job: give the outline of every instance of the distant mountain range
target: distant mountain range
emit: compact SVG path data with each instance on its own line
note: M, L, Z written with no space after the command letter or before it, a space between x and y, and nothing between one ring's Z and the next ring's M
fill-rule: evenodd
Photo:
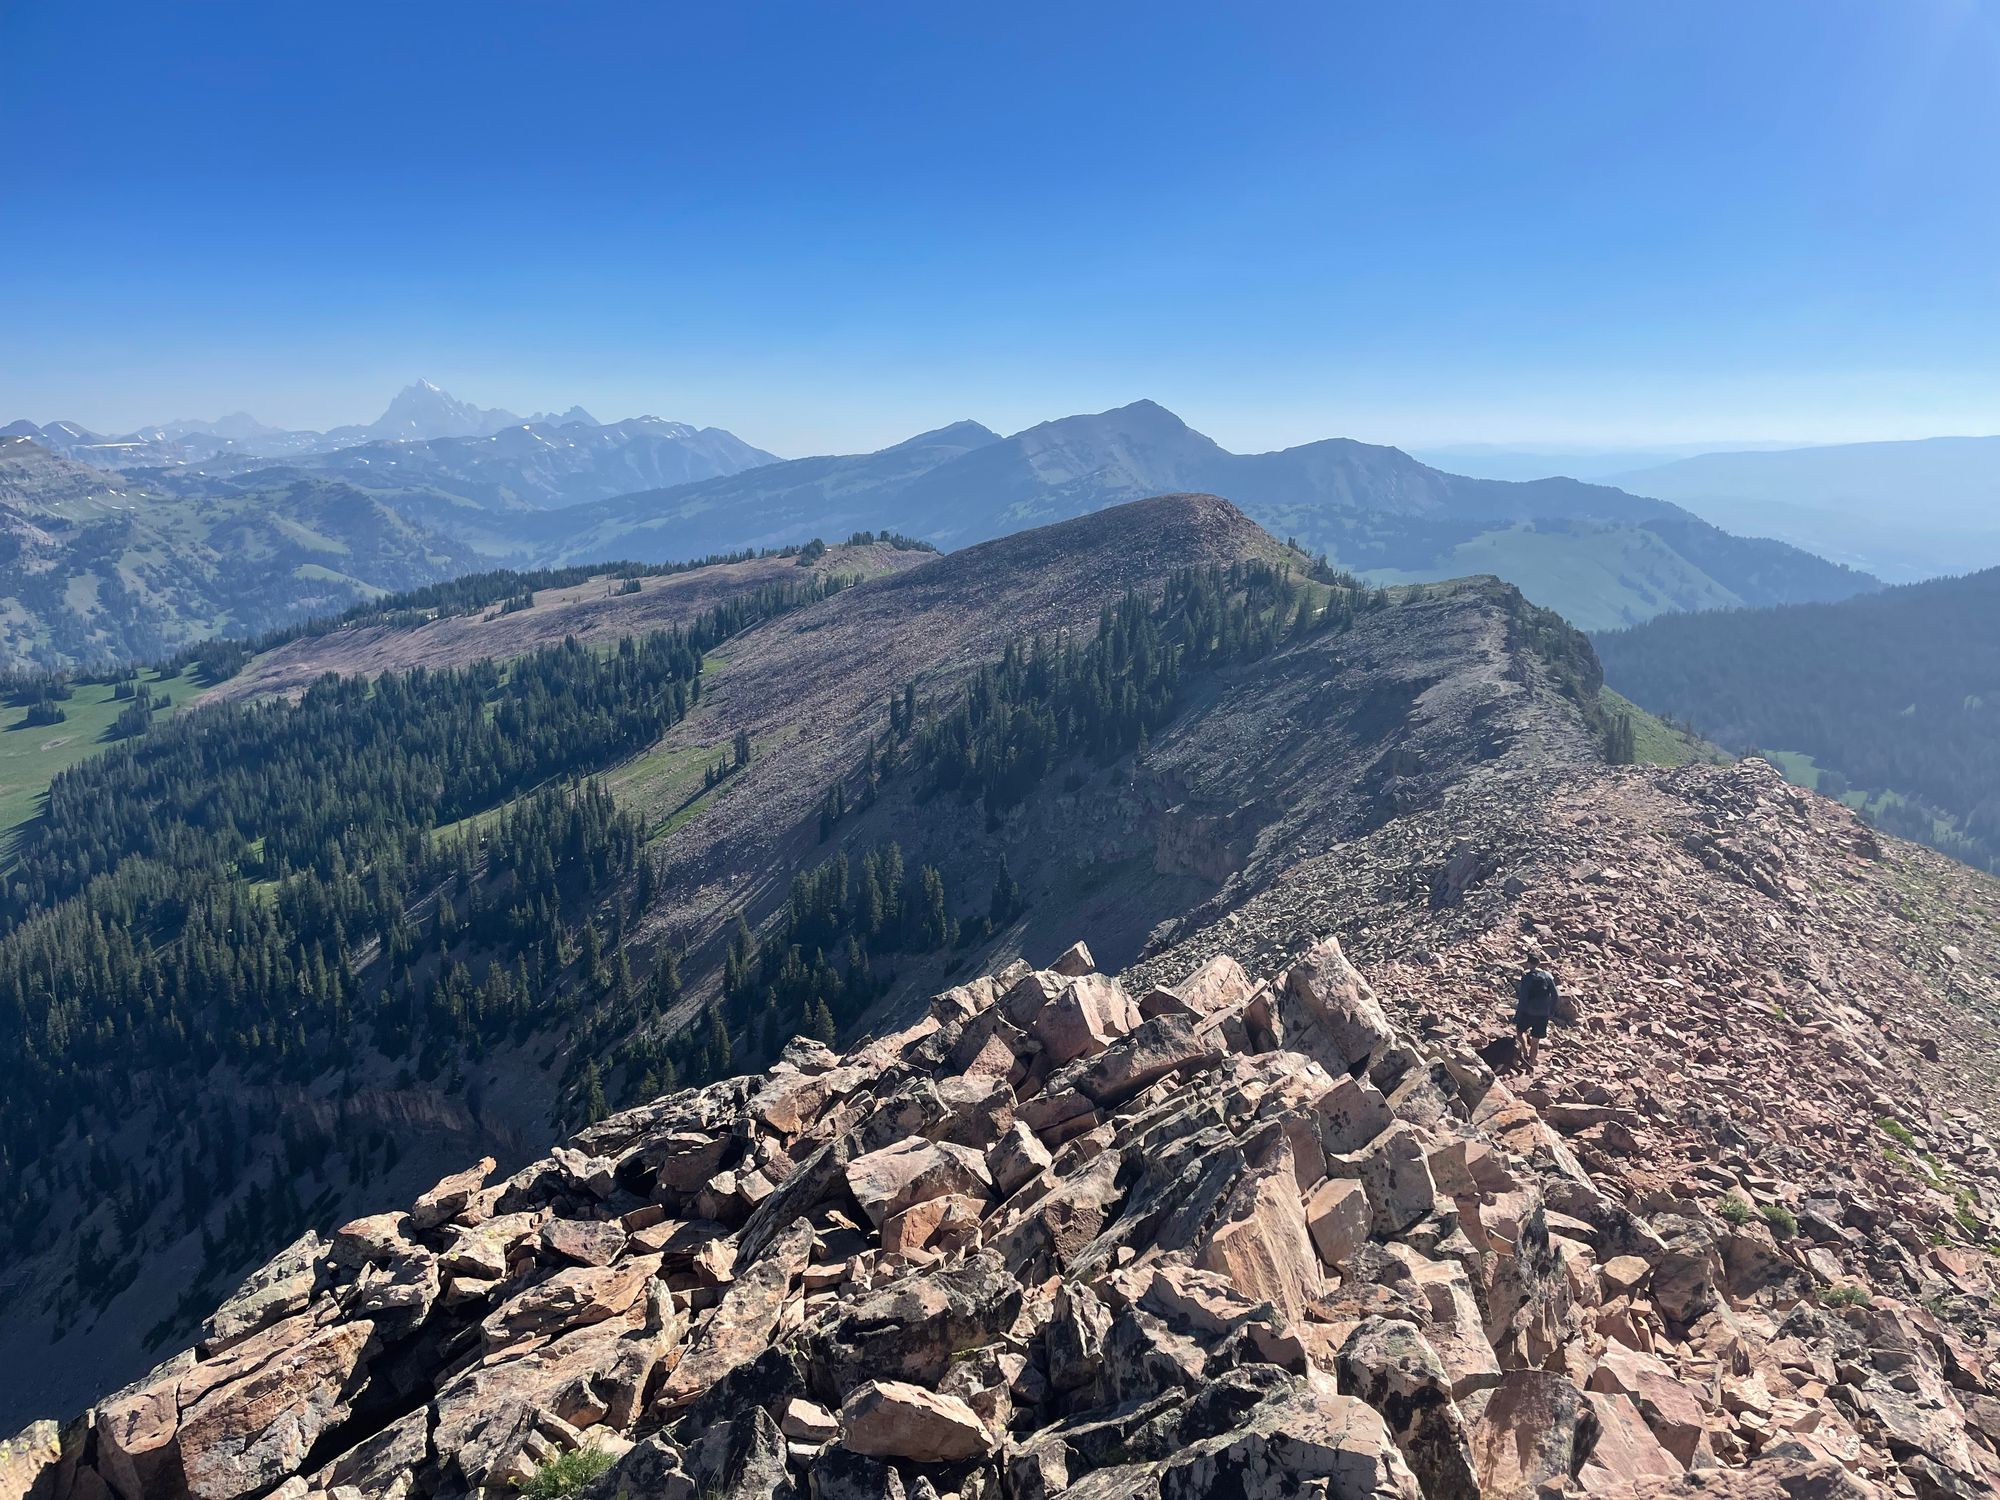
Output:
M72 421L56 421L43 426L20 420L0 428L0 437L27 437L51 451L102 467L119 468L204 464L228 473L253 460L326 454L384 443L408 444L451 439L488 438L512 429L602 431L607 433L643 436L656 446L676 445L685 452L682 461L658 466L658 474L624 486L684 482L774 461L774 457L722 430L644 417L605 426L578 405L559 415L543 413L524 418L501 408L484 409L458 399L427 380L419 380L398 393L374 422L319 431L275 429L240 411L212 421L182 419L113 437L93 432Z
M477 553L350 484L314 476L180 499L163 496L119 474L97 469L18 436L0 438L0 668L156 659L198 639L220 633L256 633L305 616L333 612L381 591L415 586L481 567Z
M860 527L900 530L952 548L1156 493L1207 492L1229 497L1266 528L1379 581L1409 581L1494 572L1589 629L1615 627L1668 611L1844 597L1876 586L1876 580L1782 544L1730 536L1675 505L1565 478L1516 483L1468 478L1430 468L1398 450L1338 438L1266 454L1232 454L1151 401L1045 423L1006 438L968 421L870 455L797 459L722 478L588 504L526 521L518 531L540 560L697 554L730 546L771 545Z
M528 566L622 558L655 562L872 531L902 532L951 549L1156 494L1199 491L1229 497L1265 527L1380 583L1494 573L1586 629L1618 628L1667 612L1843 598L1878 586L1877 580L1784 543L1737 537L1666 501L1559 477L1519 483L1449 474L1391 448L1337 438L1267 454L1232 454L1153 401L1043 423L1006 437L966 420L872 453L780 460L725 431L646 417L601 424L580 409L529 418L471 406L422 381L400 393L376 423L322 434L276 433L242 414L105 439L72 423L13 424L0 468L0 505L12 506L24 577L0 564L0 596L22 601L3 647L17 659L50 664L158 649L227 627L237 633L483 563ZM282 529L298 496L315 496L315 518L297 535L313 560L291 559L274 575L283 547L232 560L214 549L214 518L260 516ZM224 597L135 583L176 576L217 580ZM231 562L262 568L256 589L242 593Z

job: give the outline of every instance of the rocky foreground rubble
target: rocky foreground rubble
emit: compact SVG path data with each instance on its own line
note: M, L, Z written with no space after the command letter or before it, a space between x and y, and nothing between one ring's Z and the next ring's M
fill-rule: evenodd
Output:
M1132 995L1075 947L1044 971L1019 964L936 997L925 1020L846 1055L796 1042L767 1074L680 1093L605 1121L506 1181L487 1186L491 1162L440 1183L412 1206L295 1243L215 1312L199 1345L64 1429L23 1435L6 1488L50 1500L302 1500L491 1495L608 1465L583 1491L593 1497L1098 1500L1312 1495L1427 1500L1551 1495L1970 1496L2000 1489L2000 1406L1985 1369L1987 1339L1864 1286L1873 1223L1856 1200L1814 1205L1799 1226L1629 1179L1601 1143L1581 1155L1564 1134L1617 1121L1532 1107L1465 1045L1397 1036L1369 986L1329 938L1263 981L1219 956L1176 984ZM1952 1251L1952 1272L1989 1292L1984 1257Z

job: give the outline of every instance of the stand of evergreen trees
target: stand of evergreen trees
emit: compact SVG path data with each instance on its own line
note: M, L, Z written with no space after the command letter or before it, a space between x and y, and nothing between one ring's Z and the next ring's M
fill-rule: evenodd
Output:
M678 994L670 959L642 985L631 976L625 925L653 896L641 825L586 775L653 742L698 701L703 655L748 625L824 596L834 583L794 578L721 603L693 624L591 651L571 639L510 662L317 682L296 704L223 705L180 716L54 778L44 815L22 829L0 904L0 1042L11 1062L0 1109L0 1227L18 1244L34 1234L57 1187L47 1167L60 1142L168 1087L198 1100L208 1079L301 1084L373 1054L402 1064L412 1078L445 1079L492 1044L568 1020L597 1039L644 1019ZM130 1185L135 1225L184 1185L165 1174ZM92 1284L112 1289L122 1271L107 1261ZM184 1213L199 1216L205 1195L180 1195Z
M1087 643L1042 637L1010 644L1000 661L980 668L952 704L917 726L913 690L891 710L891 739L910 738L909 760L930 790L982 801L991 819L1023 800L1058 763L1077 755L1103 763L1137 751L1182 708L1187 686L1198 671L1264 657L1288 641L1349 626L1358 613L1382 607L1387 597L1338 574L1330 590L1266 562L1249 562L1175 570L1157 601L1132 593L1102 610L1095 638ZM864 766L863 787L878 770Z
M1738 753L1755 747L1808 754L1819 769L1821 790L1866 802L1868 816L1890 832L1922 841L1974 866L2000 870L2000 631L2000 568L1893 588L1832 603L1666 615L1627 630L1600 634L1594 643L1614 686L1650 711L1690 723L1719 744Z

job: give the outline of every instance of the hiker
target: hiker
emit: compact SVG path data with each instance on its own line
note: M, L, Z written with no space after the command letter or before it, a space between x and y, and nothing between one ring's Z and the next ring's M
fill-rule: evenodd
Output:
M1514 1019L1516 1039L1528 1069L1532 1072L1537 1065L1541 1042L1545 1038L1559 998L1559 991L1556 979L1538 956L1533 959L1517 986Z

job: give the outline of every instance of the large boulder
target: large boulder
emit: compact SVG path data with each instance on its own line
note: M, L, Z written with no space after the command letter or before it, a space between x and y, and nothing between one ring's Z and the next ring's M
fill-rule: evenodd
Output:
M1363 1071L1371 1060L1394 1044L1395 1034L1370 986L1345 957L1337 940L1330 936L1319 940L1286 975L1284 993L1290 1003L1285 1046L1317 1058L1335 1071Z
M182 1475L192 1500L237 1500L269 1490L301 1468L321 1433L343 1420L358 1388L375 1329L371 1322L363 1320L333 1325L279 1351L249 1373L209 1391L181 1414L177 1439Z
M1209 960L1172 989L1174 995L1195 1014L1206 1017L1223 1014L1237 1008L1250 998L1255 986L1238 961L1225 954L1219 954Z
M1662 1445L1629 1396L1592 1392L1588 1398L1599 1423L1599 1438L1578 1477L1581 1492L1588 1495L1615 1495L1645 1479L1672 1479L1686 1468Z
M233 1346L264 1327L304 1310L320 1281L327 1248L317 1233L309 1230L256 1271L204 1322L201 1339L204 1351L211 1356Z
M1327 1178L1312 1189L1305 1202L1305 1212L1313 1243L1326 1267L1337 1271L1343 1269L1359 1248L1368 1241L1372 1212L1365 1187L1358 1179Z
M1313 1245L1288 1146L1281 1144L1271 1160L1239 1181L1225 1203L1222 1219L1209 1232L1198 1255L1201 1267L1226 1275L1233 1285L1251 1297L1271 1302L1288 1319L1300 1319L1324 1283L1320 1258Z
M1401 1233L1431 1214L1436 1207L1437 1196L1424 1143L1414 1126L1398 1120L1363 1150L1343 1159L1341 1175L1357 1176L1366 1191L1371 1213L1370 1228L1373 1235L1384 1236Z
M794 1284L809 1262L814 1233L809 1223L801 1219L779 1236L753 1265L740 1270L718 1304L693 1328L687 1350L666 1380L658 1399L668 1410L684 1406L737 1369L756 1359L769 1345Z
M1339 1350L1338 1369L1341 1391L1359 1397L1382 1416L1394 1441L1422 1488L1426 1500L1480 1500L1480 1489L1465 1425L1453 1398L1451 1380L1440 1357L1413 1324L1371 1316L1356 1327Z
M931 1464L960 1462L992 1452L996 1443L972 1409L955 1397L940 1395L908 1382L870 1381L851 1392L840 1412L841 1442L859 1454Z
M988 1198L992 1185L982 1153L967 1146L912 1137L852 1159L846 1166L846 1180L850 1191L878 1231L889 1218L919 1202L952 1194Z
M1023 1285L998 1256L986 1251L962 1265L903 1276L886 1287L829 1307L806 1326L804 1344L815 1394L829 1405L838 1404L851 1389L871 1379L935 1385L944 1378L955 1356L999 1338L1013 1326L1021 1308Z
M1146 1021L1103 1051L1076 1082L1075 1087L1101 1109L1113 1109L1170 1073L1204 1070L1220 1063L1224 1054L1211 1035L1197 1031L1197 1024L1187 1016L1165 1015Z
M472 1167L446 1177L418 1198L408 1214L412 1229L424 1231L440 1226L460 1214L480 1190L497 1165L493 1157L487 1155Z
M1080 1057L1092 1056L1105 1050L1113 1040L1135 1029L1142 1021L1137 1008L1116 979L1087 972L1075 978L1035 1014L1029 1028L1053 1065L1059 1066Z
M1656 1355L1636 1351L1616 1342L1608 1344L1589 1379L1592 1392L1628 1398L1661 1445L1683 1469L1709 1456L1705 1414L1694 1393L1676 1377L1670 1366Z
M1650 1292L1653 1302L1672 1323L1687 1325L1717 1307L1725 1275L1712 1232L1697 1219L1665 1214L1652 1221L1662 1247L1654 1258Z
M1231 1430L1194 1443L1166 1461L1156 1474L1160 1500L1214 1500L1313 1495L1363 1497L1367 1500L1423 1500L1423 1493L1378 1413L1359 1399L1329 1392L1313 1392L1301 1385L1292 1395L1254 1408ZM1065 1492L1065 1500L1080 1492L1074 1487Z
M1512 1370L1494 1388L1478 1397L1471 1442L1483 1497L1489 1500L1527 1500L1550 1486L1569 1487L1593 1450L1599 1432L1599 1419L1584 1394L1563 1376L1540 1370Z

